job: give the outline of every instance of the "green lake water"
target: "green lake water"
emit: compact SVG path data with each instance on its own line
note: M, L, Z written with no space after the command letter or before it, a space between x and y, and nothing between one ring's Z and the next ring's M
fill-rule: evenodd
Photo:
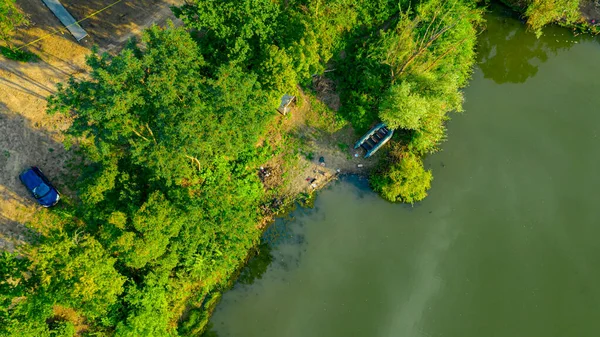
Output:
M213 334L222 337L346 337L357 336L390 337L598 337L600 328L600 39L589 37L575 37L567 30L551 27L540 40L525 32L521 23L500 10L488 17L488 30L480 35L479 58L470 86L465 89L465 113L454 116L448 127L448 139L441 152L426 159L435 177L428 199L413 206L386 203L370 190L364 179L346 178L319 193L313 209L297 209L289 219L280 220L265 234L271 248L253 264L266 266L264 259L273 256L265 272L252 282L250 273L223 297L211 321Z

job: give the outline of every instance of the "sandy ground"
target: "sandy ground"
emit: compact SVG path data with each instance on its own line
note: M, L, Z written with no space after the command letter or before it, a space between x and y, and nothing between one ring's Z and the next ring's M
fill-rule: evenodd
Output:
M38 62L24 63L12 61L0 56L0 249L11 250L25 239L25 229L23 225L39 208L18 180L18 174L27 167L34 165L40 167L62 192L66 192L64 182L68 172L67 164L70 159L62 144L62 133L69 125L69 121L61 116L49 116L46 112L46 97L55 92L56 84L67 80L71 76L86 76L85 57L95 43L102 51L117 52L131 36L139 35L144 28L154 23L163 24L168 20L176 21L169 9L170 5L182 4L183 0L124 0L97 15L82 22L81 25L90 35L78 44L40 0L20 0L16 2L28 16L31 23L29 27L19 30L13 40L15 45L24 45L42 37L46 37L26 48L40 57ZM61 1L75 18L79 20L115 2L102 0L72 1Z
M589 24L598 25L600 24L600 0L585 0L580 2L580 10L585 21L589 23Z
M384 151L380 151L367 160L363 157L365 153L363 149L354 150L353 147L358 137L351 126L347 125L334 132L317 127L311 127L310 119L317 119L307 96L303 93L298 99L303 101L286 116L279 116L273 124L281 124L281 128L276 131L269 131L272 139L282 138L282 134L290 134L301 141L297 149L291 148L288 152L272 159L263 166L273 174L263 182L266 189L274 188L279 190L277 198L288 199L293 198L301 193L310 193L323 187L332 180L343 174L367 174L376 164L380 156L385 155ZM333 91L324 95L318 94L317 97L335 111L339 108L339 96ZM296 154L291 155L292 160L283 160L281 156L290 155L289 151ZM285 181L281 177L285 175Z

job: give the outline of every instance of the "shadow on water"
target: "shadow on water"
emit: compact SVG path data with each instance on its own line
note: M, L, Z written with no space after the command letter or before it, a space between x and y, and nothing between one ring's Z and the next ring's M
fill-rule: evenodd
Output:
M261 238L261 242L256 249L254 256L250 258L241 271L235 283L234 288L242 287L245 291L249 291L249 286L263 278L263 276L270 268L281 269L289 271L291 267L299 265L302 252L306 250L303 246L306 242L303 232L303 222L297 218L317 212L317 209L307 207L310 205L304 205L296 204L285 217L277 219L266 229ZM212 322L209 322L206 331L200 336L205 337L220 337L214 329ZM284 246L294 248L285 252L281 249Z
M303 217L310 217L312 222L318 219L325 220L325 213L320 212L318 205L310 204L296 204L285 217L279 218L266 229L261 238L261 243L257 248L256 255L251 258L241 272L236 282L236 285L249 285L262 278L262 276L270 267L289 271L295 267L299 266L303 252L305 252L308 244L305 234L306 230ZM352 184L356 186L355 192L360 199L364 198L366 193L373 193L368 184L367 180L358 176L345 176L340 179L341 181Z
M238 283L248 285L253 283L256 279L261 279L263 274L266 272L269 266L273 261L272 249L269 244L262 242L258 247L256 255L250 259L240 274L237 281Z
M293 215L300 210L304 211L304 208L298 207L297 209L293 210L289 217L278 219L266 229L261 238L261 242L269 245L274 248L282 244L301 244L304 240L303 235L297 231L297 227L302 227L303 225L301 221L297 221L296 216Z
M297 204L283 217L277 219L266 229L261 238L261 243L257 248L256 254L247 263L240 273L233 288L244 293L251 294L256 292L256 286L263 278L267 281L271 278L275 277L282 282L287 282L287 274L300 267L308 248L309 242L307 238L309 228L308 223L326 221L326 214L319 209L318 194L314 204ZM366 179L359 176L350 175L344 176L317 194L325 192L339 183L348 183L356 187L353 191L359 200L365 199L368 195L373 193ZM205 337L220 337L212 321L208 323L207 330L200 336ZM274 271L284 271L283 275ZM275 272L276 277L268 274ZM218 306L216 311L221 310Z
M557 27L549 27L544 30L544 35L538 39L534 33L527 31L525 26L509 8L498 5L491 8L492 13L486 16L486 29L480 36L478 40L478 58L477 62L485 77L499 84L508 83L522 83L537 74L539 65L547 61L549 54L556 55L559 51L568 49L583 38L581 37L574 37L572 33L567 30Z
M313 204L296 204L289 212L286 216L277 219L266 229L261 238L261 242L256 249L256 253L248 262L241 272L236 282L236 286L252 285L256 280L260 280L269 267L288 271L299 266L302 255L306 250L307 243L305 235L305 227L303 218L309 216L313 221L320 216L324 218L324 213L320 213L318 207ZM352 183L358 187L357 194L361 199L367 191L371 191L365 179L355 176L342 177L343 181Z

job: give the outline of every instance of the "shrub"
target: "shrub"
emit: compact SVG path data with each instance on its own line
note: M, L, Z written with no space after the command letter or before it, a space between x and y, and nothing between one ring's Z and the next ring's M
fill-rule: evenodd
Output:
M37 55L27 51L21 50L15 48L11 48L2 46L0 46L0 53L6 57L6 58L11 59L16 61L25 62L35 61L39 59L38 58Z
M374 190L380 193L384 199L393 202L399 202L412 203L417 202L423 199L427 196L427 192L431 186L432 176L431 171L424 169L421 158L395 143L390 151L391 160L382 167L379 172L375 173L371 178L371 184Z
M579 12L579 0L532 0L525 12L525 14L528 18L527 23L530 28L535 32L538 37L542 34L541 30L544 25L562 20L567 23L571 23L577 20L581 15Z

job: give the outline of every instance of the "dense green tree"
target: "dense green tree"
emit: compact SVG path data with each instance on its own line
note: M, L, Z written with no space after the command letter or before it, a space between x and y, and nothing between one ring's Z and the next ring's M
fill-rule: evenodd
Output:
M25 276L31 262L28 259L20 258L17 255L6 252L2 252L0 255L0 326L6 326L10 318L9 308L12 304L14 298L17 298L25 295L29 287L27 286L28 281Z
M58 305L62 307L75 309L89 320L100 322L117 302L118 297L123 291L124 278L114 268L115 258L110 257L100 244L92 237L86 234L77 234L70 238L64 233L53 233L52 235L42 237L38 244L26 250L26 256L18 258L4 254L0 265L10 285L7 293L3 287L0 299L10 305L3 306L0 327L0 332L7 335L32 336L68 336L73 326L67 322L62 323L53 319L53 308Z
M401 11L372 33L347 50L350 54L339 61L343 70L338 76L342 89L343 106L341 112L360 130L366 130L379 119L396 131L397 138L405 147L403 157L409 158L401 165L399 160L384 172L384 176L373 176L374 184L387 200L413 202L425 196L424 192L429 186L429 174L423 170L420 156L436 151L445 137L445 123L449 111L462 111L463 98L460 89L467 84L475 58L474 50L478 27L482 21L481 10L477 9L474 1L457 0L453 1L432 0L420 2L413 6L400 6ZM401 185L395 179L403 174L410 175L416 174L412 179L404 177ZM412 197L408 197L415 191L424 191Z
M424 199L427 195L427 191L431 185L432 175L430 171L424 169L421 158L397 145L390 150L390 163L383 168L383 172L374 175L371 180L371 184L375 191L379 192L384 199L394 202L414 203Z
M90 319L101 318L117 300L118 296L122 293L125 280L114 268L115 258L110 257L97 240L88 235L82 234L70 238L65 235L57 235L53 238L49 238L32 250L29 257L33 261L31 270L40 281L37 292L52 296L47 301L76 309Z
M129 314L125 322L120 322L117 326L115 336L129 336L133 337L140 336L156 336L156 337L177 335L175 331L170 331L169 325L170 317L167 290L165 286L166 280L162 279L156 275L151 273L146 276L143 286L139 288L133 284L128 288L125 300L129 309Z
M177 234L178 234L184 220L182 216L172 204L166 200L165 196L156 190L149 196L147 201L132 215L131 221L128 221L126 213L117 211L113 212L109 218L109 224L114 226L110 234L118 233L118 238L115 239L112 246L115 251L119 252L120 258L127 267L138 268L146 267L147 263L155 261L166 252L170 239ZM106 238L108 242L113 239L112 235Z
M430 107L430 100L420 94L418 90L413 90L410 82L405 81L400 84L391 86L383 97L379 107L380 111L379 116L390 128L395 129L399 128L415 130L419 128L422 120L426 115Z
M295 58L291 50L303 52L302 48L294 48L298 43L304 43L302 33L307 27L297 20L298 16L288 16L283 7L277 1L257 0L233 1L229 0L220 2L202 1L191 1L179 8L175 8L175 14L185 22L188 27L197 29L201 34L199 41L202 51L207 58L213 69L218 69L225 64L237 65L246 71L252 71L256 73L261 84L271 87L278 93L289 92L293 91L297 81L294 67L302 68L306 66L299 61L307 61L306 57ZM286 24L294 26L298 30L285 29Z
M233 61L221 64L215 69L206 63L196 43L184 29L152 27L143 35L143 49L132 41L119 56L92 55L87 62L92 69L90 79L83 81L71 80L68 87L61 87L50 103L51 110L70 114L75 118L69 134L85 139L80 145L88 162L78 185L81 202L77 214L86 230L92 233L116 259L119 271L128 278L127 293L120 298L128 305L110 313L104 323L116 327L119 335L170 335L169 320L178 318L171 311L192 294L190 289L201 283L206 291L226 282L258 238L259 232L255 227L263 191L254 169L264 160L254 145L277 105L272 90L263 90L256 73L246 71ZM154 319L159 310L164 320Z

